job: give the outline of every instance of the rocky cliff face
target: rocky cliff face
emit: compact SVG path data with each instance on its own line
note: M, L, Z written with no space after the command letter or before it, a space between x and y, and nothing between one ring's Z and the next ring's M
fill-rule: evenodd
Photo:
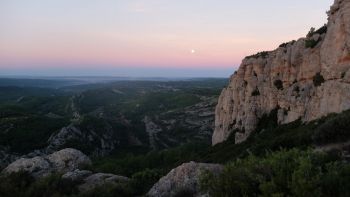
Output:
M231 76L229 84L222 92L216 110L215 130L212 139L214 145L226 140L231 134L235 132L235 142L239 143L245 140L256 128L259 121L265 114L269 114L272 110L277 109L278 124L285 124L300 119L304 121L310 121L332 113L337 113L350 108L350 0L336 0L328 13L328 24L317 31L310 32L307 37L281 45L278 49L268 52L264 52L245 58L237 71Z

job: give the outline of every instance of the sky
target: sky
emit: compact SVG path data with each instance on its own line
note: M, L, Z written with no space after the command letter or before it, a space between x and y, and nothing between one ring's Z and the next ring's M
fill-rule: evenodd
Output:
M327 20L326 12L334 0L189 0L29 0L0 0L0 75L61 76L83 76L87 75L106 76L165 77L228 77L237 68L244 57L259 51L274 50L279 44L305 36L311 27L321 27Z

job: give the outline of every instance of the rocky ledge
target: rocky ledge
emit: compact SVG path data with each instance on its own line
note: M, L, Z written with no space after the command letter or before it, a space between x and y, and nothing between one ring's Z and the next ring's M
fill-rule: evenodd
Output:
M328 13L328 24L318 30L311 30L306 38L282 44L278 49L268 52L263 52L245 58L239 68L231 77L228 87L223 90L216 108L215 129L212 139L212 145L225 141L231 134L235 135L235 144L245 141L256 128L262 117L275 109L277 113L277 123L282 124L289 123L299 119L305 122L313 120L332 113L339 113L350 108L350 0L336 0Z

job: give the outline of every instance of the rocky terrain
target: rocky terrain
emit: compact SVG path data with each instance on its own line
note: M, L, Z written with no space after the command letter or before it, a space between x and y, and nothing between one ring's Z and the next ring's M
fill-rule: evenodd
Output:
M128 177L107 173L94 173L88 170L80 170L82 167L91 165L91 160L79 150L67 148L53 153L49 155L42 156L38 156L31 158L21 158L8 165L0 174L4 176L14 173L25 172L36 179L40 179L55 174L61 174L61 179L72 181L72 183L78 183L77 187L81 193L87 192L99 187L107 185L116 185L122 183L126 183L130 181ZM218 175L223 170L223 166L218 164L212 164L189 162L190 163L185 163L169 172L166 176L162 177L151 189L146 196L162 197L160 196L173 196L182 192L190 193L192 195L200 195L200 176L204 173L210 172Z
M336 0L328 13L328 24L316 31L312 29L306 37L280 45L278 49L268 52L262 52L245 58L239 68L231 77L229 85L222 92L216 109L215 130L212 139L212 145L225 141L231 134L235 135L235 142L239 143L246 140L256 128L262 118L274 110L277 110L278 124L284 124L300 119L305 122L311 121L332 113L338 113L350 108L350 0Z
M328 24L318 30L312 29L305 38L282 44L274 51L260 53L245 58L237 72L231 76L229 85L221 93L214 113L218 94L217 90L222 81L209 88L210 80L205 82L205 87L199 87L197 82L137 82L131 83L107 84L68 88L70 92L57 93L38 91L42 97L28 98L20 93L0 97L5 104L0 105L0 167L4 167L0 175L0 195L9 196L144 196L157 197L180 196L349 196L350 159L350 129L350 0L336 0L328 13L329 19ZM212 146L208 142L215 125L215 130L212 136ZM134 151L135 147L143 149Z
M38 156L31 158L21 158L15 161L9 165L4 169L2 173L9 174L18 172L23 171L27 172L34 176L38 178L46 176L50 174L59 172L60 173L65 173L79 168L79 166L87 165L91 165L91 162L89 158L81 152L77 150L73 149L65 149L42 157Z
M116 184L122 182L126 182L130 180L126 177L120 176L112 174L100 173L94 173L90 171L86 170L80 170L79 168L86 166L91 165L91 161L88 157L78 150L67 148L69 149L64 149L45 156L39 157L39 156L31 158L22 158L15 161L9 165L2 171L1 175L8 175L14 173L25 172L38 179L57 173L62 174L62 179L70 180L70 181L79 183L78 188L80 192L86 192L100 186L107 184Z
M212 173L217 174L221 173L223 169L223 166L218 164L210 164L190 162L191 163L185 163L178 167L172 170L165 176L160 179L150 190L147 195L151 197L161 197L174 196L176 195L181 196L181 192L183 195L198 196L202 195L199 187L200 183L200 176L204 173L208 171Z
M0 87L0 169L19 158L25 158L46 155L65 148L75 148L92 157L103 157L121 149L131 149L135 147L143 147L148 150L158 150L196 141L210 143L210 139L214 129L214 112L220 90L224 85L226 79L203 79L197 80L164 82L160 81L120 81L111 83L74 86L70 86L57 89L29 87Z

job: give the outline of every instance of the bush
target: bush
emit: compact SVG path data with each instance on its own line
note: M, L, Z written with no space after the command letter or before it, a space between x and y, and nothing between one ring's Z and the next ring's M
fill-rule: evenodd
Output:
M223 173L216 176L208 172L202 175L201 180L201 188L212 196L291 196L349 196L348 188L350 179L350 165L341 163L334 161L326 155L314 153L312 150L304 151L293 149L288 151L284 150L272 153L268 153L263 157L258 157L251 155L244 159L239 159L226 165Z
M38 180L36 180L27 173L25 172L17 172L19 173L14 173L7 176L0 177L0 197L16 197L20 196L27 197L37 197L58 196L56 197L65 196L69 196L78 194L78 191L76 187L78 183L67 180L61 178L61 175L55 174L49 176Z
M31 185L34 180L28 173L24 172L17 172L19 173L15 173L8 175L10 176L4 176L0 177L0 196L5 197L12 197L25 196L27 188Z
M93 161L93 169L96 171L116 174L130 177L136 173L149 169L157 169L167 171L185 162L196 160L200 160L200 155L206 151L209 145L202 143L189 143L178 147L172 148L165 150L157 151L153 151L146 153L134 153L117 154L107 157L102 158L98 158Z
M321 86L321 84L325 82L325 80L321 74L319 73L317 73L313 78L313 82L315 87Z
M274 86L279 90L283 90L283 82L280 80L275 80L274 82Z
M313 48L317 46L317 44L323 39L319 38L318 40L315 40L311 37L316 34L321 34L319 35L326 33L327 31L327 26L326 24L317 30L314 29L316 28L311 28L308 34L307 35L307 39L305 41L305 48Z
M315 33L315 28L313 27L311 27L306 37L308 38L312 37Z
M315 144L321 145L324 144L330 143L345 142L349 140L350 136L350 123L349 125L350 117L350 111L347 111L343 113L333 117L328 121L322 124L316 129L314 134L312 138Z
M328 24L324 24L323 26L316 30L315 29L314 27L311 28L307 35L307 38L309 38L316 34L321 34L319 35L326 33L327 33L328 28L327 25Z
M262 51L264 52L259 52L253 55L245 57L248 58L255 58L256 59L262 57L260 58L264 58L268 57L269 53L268 51Z
M294 40L292 41L280 44L279 47L284 48L288 46L288 44L294 45L293 44L297 41Z
M44 197L49 196L67 196L79 193L77 188L78 182L74 182L70 180L64 179L61 178L61 174L54 174L47 177L40 179L32 184L30 188L27 191L27 195L30 196L40 197L40 196Z
M195 192L188 188L182 188L176 191L175 190L175 194L171 197L193 197L195 196Z
M313 48L317 46L317 44L321 41L320 37L318 40L315 40L311 38L312 39L305 40L305 48Z
M346 72L342 72L341 77L342 78L344 78L346 76Z
M252 92L251 96L259 96L260 94L259 89L257 88Z
M145 193L164 175L164 172L160 170L155 169L149 170L151 169L146 169L146 170L139 172L135 173L132 177L131 183L131 187L134 193L138 195L141 195Z
M316 28L311 28L308 34L307 33L307 38L305 42L305 47L308 48L313 48L317 46L317 44L323 39L319 38L318 40L315 40L311 37L316 34L321 34L319 35L326 33L327 31L327 26L326 24L317 30L314 29Z

